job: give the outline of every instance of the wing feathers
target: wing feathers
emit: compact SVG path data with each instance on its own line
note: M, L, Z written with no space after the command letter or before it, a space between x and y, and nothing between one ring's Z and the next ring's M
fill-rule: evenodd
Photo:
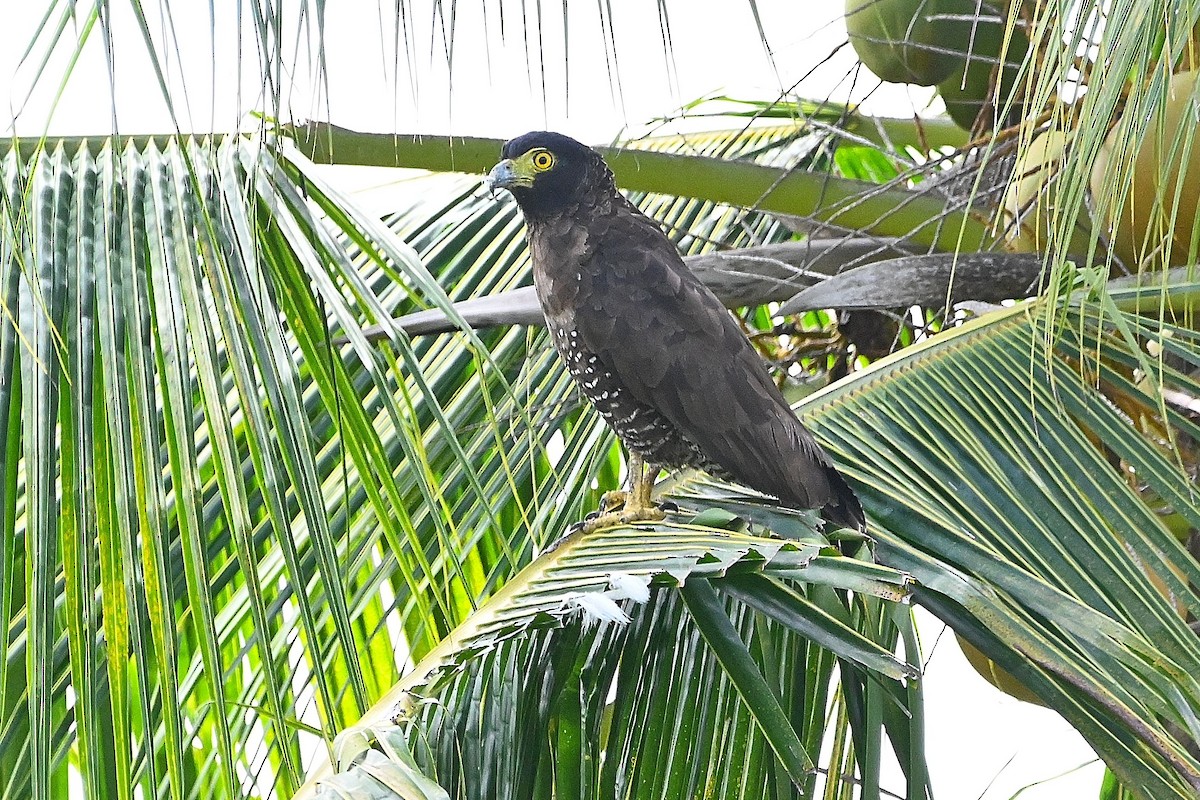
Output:
M670 242L647 219L630 216L612 221L604 243L585 266L588 301L577 310L576 326L588 350L593 351L633 396L661 413L712 460L745 484L806 508L837 504L848 489L808 431L804 429L772 382L760 358L719 300L691 274Z

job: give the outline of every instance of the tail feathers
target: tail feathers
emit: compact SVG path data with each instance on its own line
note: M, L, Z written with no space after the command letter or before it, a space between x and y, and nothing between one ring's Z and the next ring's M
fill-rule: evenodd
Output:
M861 533L866 533L866 521L863 509L854 491L845 480L834 468L830 467L826 473L831 487L834 493L834 499L821 508L821 514L823 518L834 525Z

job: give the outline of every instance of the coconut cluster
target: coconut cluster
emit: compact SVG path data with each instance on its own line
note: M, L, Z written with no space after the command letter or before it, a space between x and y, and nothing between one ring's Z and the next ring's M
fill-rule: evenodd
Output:
M845 20L851 44L862 63L884 81L937 87L949 115L959 126L970 131L979 120L989 127L997 116L1019 115L1021 109L1012 101L1021 66L1029 50L1029 40L1022 28L1009 24L1006 9L974 0L847 0Z

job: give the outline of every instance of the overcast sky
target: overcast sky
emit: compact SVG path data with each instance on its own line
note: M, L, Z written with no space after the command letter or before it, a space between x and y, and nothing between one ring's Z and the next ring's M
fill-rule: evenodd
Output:
M878 83L865 72L856 80L838 3L757 2L771 53L762 45L750 3L667 2L672 59L664 58L662 28L656 2L572 3L565 17L562 3L506 2L406 3L410 12L402 23L371 0L344 0L329 4L323 27L326 67L323 77L316 67L315 46L321 26L297 14L280 36L285 63L283 115L298 119L320 118L361 130L497 136L548 126L594 142L609 139L707 95L719 93L766 100L799 88L807 97L867 100L866 109L888 114L932 113L929 90L873 92ZM151 2L146 9L151 34L162 46L162 73L177 97L173 114L184 131L228 130L246 122L246 113L273 108L259 88L258 47L249 21L239 43L233 0L216 3L216 18L210 20L208 2L173 3L169 19ZM112 133L171 131L174 122L128 4L113 4L112 82L102 37L95 28L51 118L51 134ZM37 77L55 19L30 54L24 52L45 11L32 2L7 7L0 37L0 81L6 82L4 124L8 130L17 111L19 135L41 134L72 48L62 46ZM77 39L82 25L69 23L63 39ZM612 6L612 19L601 21L600 6ZM35 76L40 83L32 101L25 103Z

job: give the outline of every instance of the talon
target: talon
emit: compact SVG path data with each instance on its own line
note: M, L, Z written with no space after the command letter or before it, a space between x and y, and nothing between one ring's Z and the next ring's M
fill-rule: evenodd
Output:
M625 492L621 490L613 490L604 493L601 498L597 511L601 514L610 513L622 508L629 502L629 495Z
M644 522L656 522L664 520L667 511L678 511L678 506L674 502L666 501L660 505L652 501L651 494L658 471L658 467L651 467L647 473L643 460L635 453L630 453L629 469L630 477L630 491L612 490L603 494L597 511L586 516L579 529L586 533L605 528Z
M679 506L675 501L665 500L657 504L657 507L662 511L668 513L675 513L679 511Z

